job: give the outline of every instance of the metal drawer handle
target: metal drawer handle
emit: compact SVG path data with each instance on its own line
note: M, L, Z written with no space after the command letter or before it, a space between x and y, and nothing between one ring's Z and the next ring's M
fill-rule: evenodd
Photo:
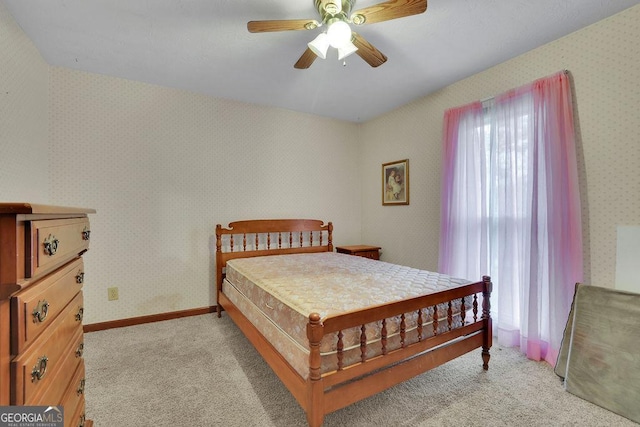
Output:
M49 303L45 300L40 301L39 299L37 306L33 311L32 314L34 318L33 317L33 322L35 323L39 323L44 322L47 316L49 307Z
M44 250L46 255L52 256L56 253L59 245L59 241L54 235L48 234L50 235L46 238L45 238L43 243L44 245Z
M82 322L83 316L83 307L80 307L77 314L75 316L75 320L77 321Z
M77 275L76 276L76 281L78 284L82 284L84 281L84 272L83 272L80 270L79 270Z
M75 354L77 358L82 357L84 348L84 343L80 343L75 353Z
M85 385L85 378L83 378L82 380L81 378L79 385L77 389L77 394L78 396L83 394L84 393Z
M44 355L38 359L38 361L32 370L31 375L31 381L34 382L41 380L45 376L47 367L48 359L47 355Z
M89 228L87 227L86 226L82 232L82 239L85 240L90 240L90 236L91 232Z

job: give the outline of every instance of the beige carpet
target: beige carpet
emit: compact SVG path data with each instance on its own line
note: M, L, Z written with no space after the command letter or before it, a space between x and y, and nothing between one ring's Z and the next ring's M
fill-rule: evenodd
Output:
M204 315L85 334L87 416L96 422L96 427L145 426L187 426L194 427L217 426L306 426L306 417L295 400L225 313L220 320L215 315ZM382 393L326 416L324 426L456 426L633 426L637 424L564 391L558 378L548 364L528 360L515 350L493 346L489 372L483 371L479 349Z

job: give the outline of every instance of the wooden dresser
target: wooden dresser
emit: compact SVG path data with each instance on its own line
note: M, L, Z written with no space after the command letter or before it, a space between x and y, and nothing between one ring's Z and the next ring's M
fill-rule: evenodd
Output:
M381 248L376 246L362 245L354 245L352 246L340 246L336 247L336 252L341 253L352 255L359 256L376 260L379 260L379 252Z
M0 203L0 405L43 406L64 406L64 426L91 426L93 422L85 419L83 340L83 295L84 269L82 255L89 248L90 230L88 214L95 213L92 209L71 208L21 203Z

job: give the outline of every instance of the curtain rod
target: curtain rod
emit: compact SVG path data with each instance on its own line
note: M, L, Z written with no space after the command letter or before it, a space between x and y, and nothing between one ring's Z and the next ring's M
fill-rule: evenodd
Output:
M495 94L494 96L490 96L479 100L479 102L483 104L494 99L495 98ZM568 69L564 69L560 71L568 76L569 75L569 71Z

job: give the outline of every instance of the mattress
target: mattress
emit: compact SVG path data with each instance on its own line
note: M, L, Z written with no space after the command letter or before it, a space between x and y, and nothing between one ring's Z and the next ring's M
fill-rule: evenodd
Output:
M304 379L308 377L309 346L306 331L309 315L314 312L320 314L321 319L331 316L462 286L471 282L441 274L345 254L324 252L316 253L255 257L229 260L226 267L226 278L223 283L223 292L246 316ZM358 362L360 358L360 327L343 331L344 359L345 365ZM335 336L326 335L321 342L322 373L337 369L335 354L338 340ZM381 322L366 325L367 358L381 353L380 335L381 331ZM387 319L387 350L400 347L400 318ZM416 342L417 338L417 313L408 313L406 317L406 343ZM433 308L423 310L423 338L433 335ZM441 305L438 309L438 334L448 330L448 305ZM451 328L461 327L460 300L454 302ZM470 310L472 301L467 299L464 305Z

